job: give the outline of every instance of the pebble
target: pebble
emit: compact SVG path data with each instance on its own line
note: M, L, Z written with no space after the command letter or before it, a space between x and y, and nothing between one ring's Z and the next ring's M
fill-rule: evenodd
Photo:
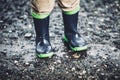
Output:
M68 74L70 72L67 71L64 73Z
M31 33L27 33L23 36L25 36L25 38L29 38L33 36L32 35Z
M75 67L74 67L70 70L75 71Z
M17 64L18 62L19 61L15 60L14 63Z
M116 63L116 67L119 67L118 63L117 65Z
M93 67L96 67L96 65L93 65Z
M30 25L29 23L28 28L30 28L31 30L32 27L31 23Z
M61 63L61 60L58 60L55 62L60 63Z
M101 71L99 70L101 69L97 69L97 72Z
M86 74L86 71L84 70L83 69L82 74Z
M50 68L49 69L53 71L55 70L54 66L50 66Z
M103 73L101 73L101 75L106 75Z
M117 48L113 47L111 47L112 52L113 51L117 51Z
M26 19L28 16L27 15L23 15L24 18Z
M27 62L24 64L29 65L29 63Z
M74 57L72 58L78 59L80 56L81 55L76 53L72 55Z
M65 58L69 58L69 56L67 55L65 55Z
M105 19L104 18L100 18L98 19L102 22L104 22Z
M78 76L79 79L82 79L82 76Z
M107 59L109 57L107 55L103 55L102 57L103 59Z
M3 23L3 20L0 20L0 23Z
M87 15L87 13L83 12L78 15L86 17Z
M115 79L119 78L119 76L115 76Z
M92 24L90 25L95 24L93 22L89 21L88 24Z
M12 30L7 31L10 33L12 33Z

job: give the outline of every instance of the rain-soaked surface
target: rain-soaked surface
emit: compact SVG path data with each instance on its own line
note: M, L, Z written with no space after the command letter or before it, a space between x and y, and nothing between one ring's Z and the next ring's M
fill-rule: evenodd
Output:
M67 50L64 46L61 39L64 32L63 29L63 23L61 11L57 5L55 7L50 17L50 36L52 47L54 48L55 54L53 57L45 59L40 59L36 57L35 52L35 35L33 23L32 18L30 15L30 1L28 0L1 0L0 3L0 80L120 80L120 0L81 0L81 9L79 13L78 30L82 37L87 41L89 48L87 51L79 52L72 52Z

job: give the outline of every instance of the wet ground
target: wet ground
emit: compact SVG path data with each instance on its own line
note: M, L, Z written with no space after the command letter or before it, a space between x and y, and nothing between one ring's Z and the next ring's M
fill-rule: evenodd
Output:
M50 35L51 43L55 51L55 56L45 59L40 59L36 57L35 52L35 35L33 23L32 18L30 15L30 8L29 1L27 0L1 0L0 5L0 80L120 80L120 1L118 0L81 0L81 9L79 13L78 30L87 42L89 47L90 48L86 51L80 52L75 53L75 52L68 51L64 46L61 39L64 32L63 31L63 24L62 20L61 11L57 5L55 7L50 17Z

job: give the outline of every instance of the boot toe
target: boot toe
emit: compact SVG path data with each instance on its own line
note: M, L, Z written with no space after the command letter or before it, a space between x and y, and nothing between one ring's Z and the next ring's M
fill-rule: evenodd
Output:
M75 41L71 41L70 48L74 51L82 51L87 49L87 45L85 41L81 39Z
M46 40L46 42L42 43L44 42L39 42L36 47L36 52L38 56L38 57L42 58L51 57L53 55L52 48L50 44L50 42L49 44Z
M69 48L73 51L80 51L87 50L88 46L87 48L87 44L83 38L79 36L80 37L71 36L73 37L70 37L66 38L68 37L63 38L66 43L68 44Z

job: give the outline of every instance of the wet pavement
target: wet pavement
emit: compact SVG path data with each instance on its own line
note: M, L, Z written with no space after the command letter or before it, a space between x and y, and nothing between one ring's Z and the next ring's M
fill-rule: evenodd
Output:
M78 30L81 35L87 42L89 47L87 51L79 52L74 52L67 50L63 43L61 39L64 32L63 29L64 28L63 23L61 11L57 5L55 7L50 17L50 36L52 47L54 48L55 54L53 57L45 59L40 59L36 57L35 52L35 33L32 18L30 15L30 8L29 1L27 0L22 1L20 0L16 1L10 0L1 0L0 6L0 58L0 80L120 80L120 1L118 0L81 0L81 9L79 13Z

